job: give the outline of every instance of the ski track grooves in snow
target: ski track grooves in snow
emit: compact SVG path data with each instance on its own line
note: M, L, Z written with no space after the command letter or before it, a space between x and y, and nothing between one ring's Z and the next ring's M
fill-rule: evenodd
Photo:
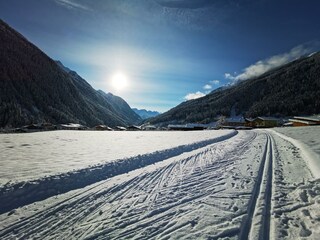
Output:
M96 239L160 239L241 239L318 239L320 226L319 208L320 179L315 180L307 166L300 150L287 140L266 130L254 130L252 131L240 131L236 137L217 142L162 161L130 172L106 179L73 191L22 207L0 215L0 239Z
M240 229L239 240L253 239L266 240L270 239L271 205L272 195L273 167L274 155L273 150L274 142L270 134L266 133L267 140L265 146L264 152L259 170L257 175L257 179L254 187L252 193L251 198L248 204L247 215L244 219L241 225Z
M227 190L225 179L236 162L240 161L238 156L246 152L257 135L253 134L245 138L221 142L192 153L187 157L176 160L154 170L134 175L115 185L105 185L108 181L103 181L92 186L88 186L84 191L77 191L61 201L53 204L28 217L18 220L0 231L0 239L11 239L15 237L47 239L136 239L167 239L176 232L197 224L197 221L201 220L197 214L200 209L187 207L194 204L198 206L206 203L215 203L214 197ZM220 233L220 237L227 236L232 237L238 234L239 227L233 226ZM179 222L173 221L174 217L183 219L185 215L192 216L189 220ZM232 141L236 142L235 147L226 147ZM237 215L242 216L241 211ZM217 239L213 237L207 239Z
M186 152L190 152L214 143L226 140L237 135L237 130L230 133L216 138L215 138L186 145L178 146L173 148L137 156L91 167L48 177L28 182L22 182L3 186L0 190L0 214L8 212L16 208L21 207L34 202L43 200L50 197L90 185L114 176L118 175L162 161L169 158L174 157Z

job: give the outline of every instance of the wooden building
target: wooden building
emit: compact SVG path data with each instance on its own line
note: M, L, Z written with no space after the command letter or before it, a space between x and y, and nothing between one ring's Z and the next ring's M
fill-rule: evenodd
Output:
M143 130L152 131L153 130L157 130L157 127L153 125L146 125L142 127Z
M221 125L222 125L221 127L225 128L232 127L230 128L239 127L241 126L241 127L245 126L245 122L246 123L244 118L242 117L232 117L230 118L225 118Z
M275 127L279 126L279 119L271 117L258 117L254 119L253 123L255 127L260 128L268 128Z
M296 116L292 119L289 119L289 123L290 121L294 127L303 126L307 126L320 125L320 117L318 116L304 117Z
M114 129L118 131L125 131L128 130L124 127L120 126L116 126Z
M127 130L132 131L140 131L141 129L141 127L134 125L130 125L132 126L127 127Z
M256 119L250 118L246 118L244 119L245 121L245 126L247 127L251 127L251 128L255 127L255 124L254 120Z

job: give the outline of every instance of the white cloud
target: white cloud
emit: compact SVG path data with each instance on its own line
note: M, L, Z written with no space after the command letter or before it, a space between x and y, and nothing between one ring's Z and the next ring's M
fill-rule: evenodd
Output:
M73 0L55 0L55 2L62 6L67 8L70 9L74 10L76 9L81 10L90 11L92 10L88 7L82 4L78 3Z
M195 92L197 93L191 93L187 94L184 98L186 100L191 100L199 98L205 96L205 94L199 91Z
M203 86L203 89L208 90L212 89L212 86L208 84L207 84Z
M202 89L207 90L206 93L206 94L210 92L211 91L207 91L210 90L214 87L211 85L217 85L221 82L218 80L213 80L209 82L211 83L209 84L207 84L202 87L204 88Z
M235 82L252 78L257 77L263 74L272 69L279 67L292 61L302 56L310 53L318 43L312 43L308 44L305 44L295 47L289 51L289 52L277 55L271 57L257 62L244 69L242 73L237 75L233 75L229 73L225 73L225 78L231 80Z
M210 82L214 85L217 85L221 82L218 80L213 80Z

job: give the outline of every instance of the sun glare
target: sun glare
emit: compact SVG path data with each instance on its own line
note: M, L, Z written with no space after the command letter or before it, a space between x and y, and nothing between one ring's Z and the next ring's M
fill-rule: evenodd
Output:
M126 88L128 84L127 76L124 74L120 72L119 72L115 74L114 74L112 78L112 86L117 90L122 90Z

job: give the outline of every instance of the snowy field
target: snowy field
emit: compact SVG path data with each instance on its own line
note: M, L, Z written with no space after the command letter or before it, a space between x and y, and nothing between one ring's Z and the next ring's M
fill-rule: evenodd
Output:
M318 172L308 167L311 163L317 166L319 141L315 136L320 136L319 128L276 129L282 136L273 130L229 131L169 132L130 132L112 133L119 138L111 140L102 133L90 132L85 142L82 132L72 132L73 136L63 136L62 132L43 133L0 136L4 152L1 152L1 178L15 180L2 186L0 193L1 214L0 219L0 239L320 239L320 180L317 176ZM79 151L86 154L80 155L76 150L60 151L55 146L63 146L61 139L77 139L64 142L65 149L81 146ZM37 149L37 154L32 155L23 148L22 144L29 144ZM109 146L111 141L123 144L115 149ZM20 172L24 175L20 180L11 179ZM50 173L36 173L43 168L50 169ZM8 152L8 146L15 146L17 151ZM11 171L7 165L10 161L11 158ZM51 143L51 147L41 142ZM16 164L21 162L22 169ZM32 135L32 140L25 140ZM55 134L60 134L59 140ZM2 171L2 166L8 168ZM45 161L41 167L41 161Z
M22 134L0 134L0 186L10 181L23 181L40 178L46 176L71 171L109 162L164 150L184 145L189 145L198 142L212 140L224 135L232 133L232 131L212 131L172 132L148 131L144 132L98 131L54 131L50 132L41 132Z

